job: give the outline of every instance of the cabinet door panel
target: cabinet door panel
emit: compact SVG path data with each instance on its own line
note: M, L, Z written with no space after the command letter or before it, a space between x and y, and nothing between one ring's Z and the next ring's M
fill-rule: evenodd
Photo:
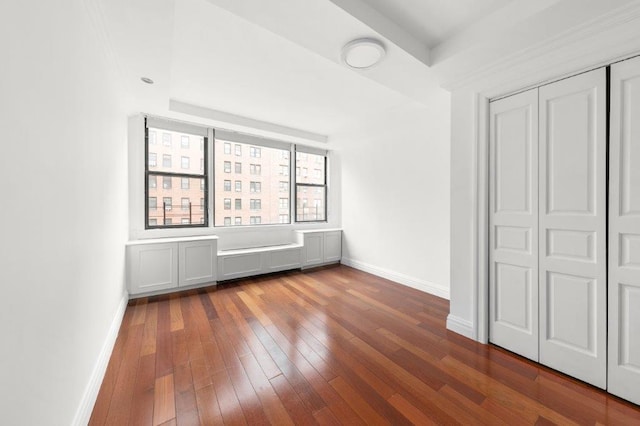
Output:
M608 390L612 393L640 405L640 59L636 58L612 65L611 70L611 104L609 238L609 273L608 292L609 300Z
M533 360L538 360L538 327L537 216L538 188L537 159L538 88L493 102L490 106L490 210L489 219L490 259L489 272L490 294L490 341Z
M159 244L146 244L127 246L128 256L129 290L131 294L137 294L178 287L178 247L176 243L161 243Z
M606 151L606 69L599 69L544 86L539 89L540 114L539 213L540 362L575 377L602 388L606 387Z
M186 286L216 281L216 267L217 245L215 240L204 240L198 241L183 242L179 243L180 268L179 273L179 286Z
M316 233L308 233L304 235L304 259L303 266L310 266L322 264L324 261L324 234L320 232Z
M341 258L341 253L342 231L331 231L324 234L324 262L339 262Z

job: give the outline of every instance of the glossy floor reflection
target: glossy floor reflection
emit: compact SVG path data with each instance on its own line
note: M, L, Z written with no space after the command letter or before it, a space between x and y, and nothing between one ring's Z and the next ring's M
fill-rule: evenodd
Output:
M238 281L196 291L130 301L91 419L90 425L137 425L302 424L394 424L640 424L640 408L599 390L492 346L481 345L446 330L445 322L449 307L448 301L345 266L333 266L305 272L291 272Z

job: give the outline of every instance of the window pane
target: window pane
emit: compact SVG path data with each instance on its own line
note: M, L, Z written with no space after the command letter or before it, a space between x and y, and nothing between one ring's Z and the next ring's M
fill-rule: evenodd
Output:
M148 194L148 226L162 226L163 223L174 226L189 224L204 224L206 212L204 208L205 192L202 188L205 179L199 178L190 178L150 175L148 181L162 181L162 186L149 187Z
M291 206L289 191L290 182L289 177L290 160L288 154L290 150L286 150L218 140L214 142L215 162L214 169L217 175L213 180L214 184L215 206L215 226L230 226L268 224L276 224L281 223L280 214L287 214L287 223L289 223L289 212L288 207L283 211L280 207L280 198L286 199L286 206ZM281 191L280 184L284 187L286 191Z
M326 221L325 213L326 193L324 186L317 187L313 186L297 185L296 214L296 221L302 222L305 221Z
M188 149L190 146L190 139L188 135L181 135L181 147L185 149Z
M297 183L302 184L307 183L312 184L325 185L325 156L298 152L296 154L296 167Z
M204 138L200 136L187 134L180 132L171 131L160 129L149 128L149 135L155 134L162 135L162 143L153 145L150 142L149 159L149 171L156 171L181 173L202 174L203 170L196 170L197 166L204 163ZM174 220L173 223L180 223L180 220ZM192 170L192 165L196 165Z

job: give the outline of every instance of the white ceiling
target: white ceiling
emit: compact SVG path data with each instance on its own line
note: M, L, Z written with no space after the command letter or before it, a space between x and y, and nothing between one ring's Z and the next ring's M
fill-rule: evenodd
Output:
M451 0L447 1L439 0L363 0L368 4L397 23L424 44L430 47L436 46L448 38L464 29L472 23L478 21L494 11L504 6L513 0Z
M638 0L470 0L166 0L88 0L99 10L100 31L104 33L106 49L117 64L130 96L130 112L144 112L195 121L203 121L169 109L171 100L318 134L331 136L352 127L361 127L371 119L399 106L414 105L419 108L442 102L444 92L440 85L468 78L478 71L565 34L568 29L596 22L611 9L627 7ZM371 70L354 71L341 63L340 50L348 41L359 37L377 37L387 46L387 57ZM260 132L230 120L224 127ZM142 76L150 77L157 83L151 86L139 82Z

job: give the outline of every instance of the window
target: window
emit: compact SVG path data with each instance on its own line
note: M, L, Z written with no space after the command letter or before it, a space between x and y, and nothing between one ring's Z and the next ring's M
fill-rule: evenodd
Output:
M231 162L227 161L225 161L224 164L224 172L227 173L231 173Z
M250 202L250 209L255 210L260 210L261 208L261 199L251 199Z
M260 158L261 156L261 148L252 146L251 148L250 146L250 156L254 158Z
M279 209L287 209L289 208L288 203L289 199L287 198L280 198L279 201Z
M289 215L287 214L280 214L279 217L279 223L284 224L290 223L289 222Z
M250 184L250 192L253 193L260 193L261 191L261 182L253 181L251 181Z
M288 192L289 190L289 182L281 181L279 183L279 191L282 192Z
M230 226L231 224L231 217L224 217L224 226Z
M291 150L291 145L287 143L278 144L270 142L270 146L231 140L218 139L214 141L215 161L214 170L218 171L218 179L223 181L214 185L216 201L213 214L215 226L238 226L234 217L240 217L243 225L271 225L280 223L279 213L290 213L278 209L279 198L287 199L287 205L291 208L290 190L279 192L278 188L281 181L286 189L291 187L288 170L291 166L290 160L283 159ZM234 164L226 167L233 167L233 179L223 173L225 160ZM224 210L223 200L233 193L230 209ZM232 157L223 154L227 143L231 145L231 153L233 160L229 161ZM235 156L236 150L236 145L240 146L239 150L243 157ZM230 225L225 221L225 217L231 217ZM219 132L217 136L222 137L223 132ZM240 159L247 158L246 163ZM286 174L281 174L284 168ZM290 216L286 223L290 223ZM231 182L222 184L227 180ZM233 212L231 216L229 210Z
M241 225L242 223L242 218L237 216L235 218L234 224L237 225Z
M242 146L239 144L235 144L235 155L237 156L241 156L242 154Z
M162 184L163 189L171 189L172 187L172 178L169 176L163 176L163 186Z
M164 210L168 211L172 209L172 197L163 197L163 204Z
M230 210L231 208L231 199L229 198L225 198L224 201L224 209L226 210Z
M149 144L154 145L156 145L157 142L156 137L156 132L154 131L150 131L149 134Z
M200 210L204 210L204 198L200 198L200 206L199 204Z
M196 227L208 225L207 210L207 183L208 177L205 166L202 171L194 172L190 169L191 161L200 161L205 165L207 146L206 129L192 126L194 133L171 129L172 125L168 120L159 120L149 117L147 121L147 133L149 140L147 147L147 167L145 171L148 192L145 204L145 228L160 228L168 226L192 226ZM152 148L160 152L150 152L149 148L154 135L162 135L162 145ZM193 208L191 201L201 199L202 209ZM180 201L180 208L173 209L173 200ZM162 162L158 163L158 156L162 156ZM185 155L185 149L189 149L189 154ZM200 151L191 148L202 147ZM157 123L159 127L153 127Z
M283 150L282 149L281 155L281 159L286 160L290 159L289 158L289 151Z
M296 152L296 168L302 171L296 180L296 222L303 222L326 221L326 199L327 195L326 174L326 155L303 152ZM307 173L310 168L313 173Z
M225 142L224 145L224 154L231 154L231 144ZM229 220L230 222L230 217Z

